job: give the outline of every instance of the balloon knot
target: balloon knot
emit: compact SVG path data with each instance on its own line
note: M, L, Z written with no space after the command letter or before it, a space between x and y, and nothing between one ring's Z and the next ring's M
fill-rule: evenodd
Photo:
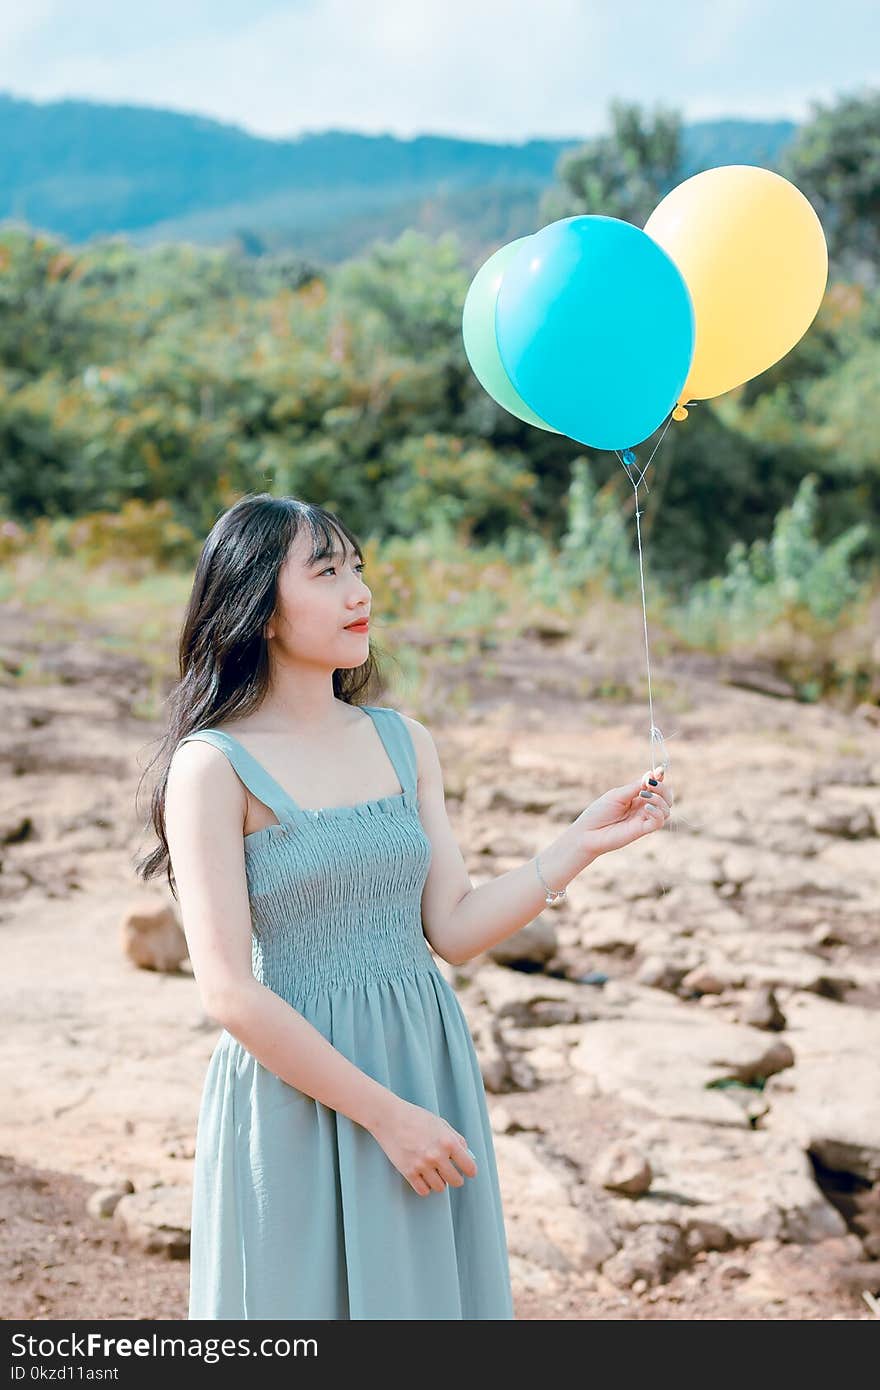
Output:
M622 452L622 460L627 466L634 464L636 461L636 456L633 449L629 448Z
M684 406L679 404L674 409L672 413L672 418L677 421L682 421L688 418L688 410Z

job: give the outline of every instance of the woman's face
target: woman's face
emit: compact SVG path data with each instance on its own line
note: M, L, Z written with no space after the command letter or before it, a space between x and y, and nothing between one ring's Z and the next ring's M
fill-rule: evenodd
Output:
M367 628L347 630L346 625L370 614L371 592L362 576L362 562L349 543L333 533L333 553L310 563L313 539L305 527L296 536L279 574L276 610L266 627L266 637L273 639L277 651L296 661L328 669L356 667L364 663L369 655L369 634Z

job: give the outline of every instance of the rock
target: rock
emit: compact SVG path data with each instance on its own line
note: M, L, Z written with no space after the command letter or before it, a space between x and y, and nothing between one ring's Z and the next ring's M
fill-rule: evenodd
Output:
M880 1290L880 1260L857 1260L848 1265L840 1265L835 1270L835 1278L839 1279L841 1286L851 1290L855 1293L860 1294L865 1290Z
M543 1030L538 1036L540 1041L534 1042L535 1035L532 1031L529 1035L529 1044L521 1049L519 1057L511 1061L511 1071L515 1078L520 1075L519 1068L522 1063L529 1068L528 1075L533 1080L531 1084L519 1089L534 1089L536 1084L544 1084L557 1081L564 1082L570 1078L570 1068L567 1055L568 1045L557 1029Z
M821 1175L822 1186L829 1198L840 1211L854 1235L862 1242L858 1254L876 1258L880 1255L880 1182L869 1185L862 1180L852 1178L851 1174L830 1172L826 1168Z
M151 897L146 897L127 908L120 930L120 940L122 949L127 958L140 968L174 973L189 956L185 937L170 906Z
M878 786L877 766L860 757L833 760L821 778L822 785L833 785L863 787Z
M514 1089L522 1091L529 1091L537 1089L542 1083L543 1078L538 1072L530 1054L524 1054L508 1053L508 1066L511 1085L508 1089ZM548 1074L547 1079L552 1080L560 1079L560 1071L551 1067ZM544 1059L538 1059L541 1063L546 1064Z
M730 657L724 662L726 668L720 678L733 686L784 699L797 700L797 691L793 685L770 666L765 666L756 661L749 661Z
M467 806L482 813L496 811L501 811L505 813L543 815L550 811L558 797L558 791L541 782L504 782L494 783L481 780L467 788Z
M496 1134L494 1138L510 1254L532 1264L560 1271L598 1268L617 1248L614 1241L599 1221L575 1206L567 1171L558 1170L535 1151L533 1145L521 1135Z
M724 1020L675 998L653 992L657 1005L651 1010L642 1001L629 1005L625 1018L600 1019L583 1026L583 1040L573 1046L568 1057L573 1068L595 1077L603 1093L675 1120L698 1119L725 1125L750 1125L749 1114L716 1084L723 1081L738 1081L747 1085L793 1064L793 1054L786 1044L774 1043L768 1047L766 1038L757 1030Z
M651 1187L652 1171L650 1163L644 1154L630 1145L620 1142L607 1147L597 1157L590 1171L590 1177L594 1184L630 1195L641 1195Z
M650 956L645 959L639 967L635 976L638 983L652 988L670 991L676 990L687 971L686 967L664 959L658 956Z
M644 1280L647 1286L655 1286L667 1282L676 1272L690 1264L690 1256L680 1231L676 1226L657 1224L634 1231L626 1240L622 1248L601 1265L601 1274L619 1288L631 1288L639 1281Z
M684 1231L684 1236L687 1249L696 1255L709 1250L725 1250L734 1243L730 1232L723 1223L704 1216L690 1213Z
M629 960L640 950L643 933L642 923L625 909L615 903L584 915L583 921L579 924L578 943L584 951L596 952Z
M810 933L810 943L817 947L847 945L852 944L849 935L838 926L825 920L815 925Z
M835 806L824 803L807 811L807 822L810 828L825 834L855 840L875 837L877 833L872 814L868 807Z
M470 1027L484 1085L487 1091L496 1094L516 1089L516 1084L511 1073L509 1058L497 1035L497 1031L491 1019L484 1019Z
M722 855L704 845L699 848L693 855L693 862L688 864L688 880L691 885L701 885L715 889L726 880L726 875L722 866ZM731 826L726 836L723 830L719 830L718 834L726 838L734 838L735 830Z
M760 1054L741 1063L730 1062L730 1078L740 1081L744 1085L751 1085L758 1081L762 1082L772 1075L794 1066L795 1058L791 1047L787 1042L779 1040L766 1047Z
M852 975L839 974L835 975L828 972L820 972L803 987L808 990L829 999L840 1001L844 1000L848 992L856 987L856 981Z
M539 641L555 643L561 639L571 636L573 628L570 622L559 614L549 612L541 617L533 620L523 629L522 636L526 638L535 636Z
M34 826L30 814L9 812L0 816L0 844L4 845L17 844L34 837Z
M867 701L863 701L858 704L853 712L855 716L864 720L876 726L880 726L880 706L871 703Z
M724 855L722 861L721 874L724 883L732 885L737 891L750 882L755 878L756 868L754 855L743 849L732 849Z
M680 980L681 989L704 995L708 994L721 995L732 982L730 977L725 977L718 971L707 965L700 965L691 970Z
M564 1279L560 1275L517 1254L510 1252L509 1257L509 1264L512 1283L514 1288L543 1296L551 1296L564 1287Z
M496 1104L491 1106L489 1111L492 1130L496 1133L505 1133L511 1128L513 1121L509 1109L502 1104Z
M808 1158L794 1137L720 1125L683 1122L670 1126L666 1120L640 1122L637 1134L638 1146L651 1154L652 1190L638 1198L610 1196L609 1218L618 1228L631 1229L655 1223L679 1227L688 1250L721 1249L772 1238L787 1242L810 1243L846 1233L846 1222L818 1187Z
M765 986L749 994L742 1004L738 1017L740 1022L763 1030L780 1031L786 1027L786 1018L779 1006L772 986Z
M880 1087L877 1082L877 1058L880 1054L880 1012L852 1004L842 1006L808 993L797 993L787 1002L790 1024L798 1033L797 1066L783 1075L769 1078L764 1091L770 1107L764 1128L796 1139L828 1168L854 1175L871 1183L880 1182Z
M116 1206L112 1219L124 1230L131 1241L145 1253L158 1253L172 1259L188 1258L190 1249L191 1189L172 1185L162 1185L123 1196Z
M111 1217L120 1200L126 1195L134 1192L134 1185L127 1179L124 1184L113 1187L100 1188L91 1193L87 1200L86 1207L87 1211L91 1216L101 1219Z
M773 987L809 992L836 999L844 998L848 990L854 987L855 982L851 971L847 975L834 973L825 961L817 962L816 957L802 950L792 951L783 948L775 951L770 959L753 958L744 969L745 982L748 987L754 989Z
M20 896L28 891L33 886L33 880L27 872L11 868L7 869L4 865L3 871L0 875L0 899L12 899Z
M482 1005L505 1026L510 1021L519 1026L540 1027L550 1024L562 1024L574 1020L586 1021L597 1016L603 1007L596 991L587 989L577 982L545 975L511 970L483 957L474 975L473 984L461 1001L469 1018L478 1018Z
M503 965L525 962L541 966L557 952L557 937L554 924L542 915L508 937L488 948L486 954L497 963Z

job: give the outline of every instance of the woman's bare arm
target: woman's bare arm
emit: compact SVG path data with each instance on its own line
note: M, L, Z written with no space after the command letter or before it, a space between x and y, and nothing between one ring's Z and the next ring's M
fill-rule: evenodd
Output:
M399 1097L355 1065L328 1041L321 1032L283 999L254 978L252 968L252 927L245 872L243 830L247 802L244 788L223 753L203 741L193 740L177 749L170 765L166 796L166 830L184 932L202 1004L206 1012L279 1078L372 1131L393 1109Z

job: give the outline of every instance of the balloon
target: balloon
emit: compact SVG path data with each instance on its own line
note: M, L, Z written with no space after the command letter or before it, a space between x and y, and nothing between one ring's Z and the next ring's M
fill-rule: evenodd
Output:
M676 404L690 367L694 338L694 316L688 289L674 261L645 233L628 222L605 216L581 215L552 222L523 242L505 268L496 303L495 324L499 355L512 383L530 407L554 427L580 442L601 449L622 449L641 442L653 432Z
M495 304L504 269L519 246L532 238L522 237L501 247L482 265L470 285L463 308L462 329L465 351L475 375L489 394L509 412L530 424L558 433L532 410L515 390L500 360L495 334Z
M663 198L647 220L644 230L673 258L689 286L696 318L696 341L693 361L679 401L712 398L744 383L773 365L797 343L813 321L823 298L828 276L828 253L822 226L810 202L792 183L770 170L746 165L727 165L705 170L684 181Z

